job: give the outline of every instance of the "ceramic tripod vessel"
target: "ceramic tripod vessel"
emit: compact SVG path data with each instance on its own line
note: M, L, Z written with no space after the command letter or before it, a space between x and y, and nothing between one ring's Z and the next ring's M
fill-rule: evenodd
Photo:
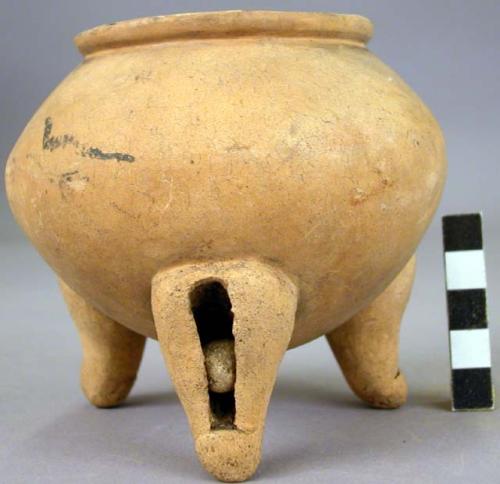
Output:
M100 407L116 406L127 396L136 376L146 338L157 338L177 392L189 419L199 458L208 471L225 482L249 479L259 464L265 414L283 352L325 334L352 390L372 407L395 408L405 401L407 388L398 366L398 328L410 291L414 270L413 254L438 205L445 177L444 143L436 120L407 85L365 47L371 35L371 22L359 16L279 12L219 12L147 18L98 27L77 36L76 42L85 59L41 105L11 152L6 171L8 198L19 224L57 275L83 344L82 389L91 402Z

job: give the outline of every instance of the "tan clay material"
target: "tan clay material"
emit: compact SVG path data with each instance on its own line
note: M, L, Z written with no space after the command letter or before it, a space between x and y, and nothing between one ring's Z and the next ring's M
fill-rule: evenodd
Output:
M410 294L415 272L415 258L413 257L402 271L381 295L347 322L327 335L328 341L352 390L364 401L375 407L382 408L397 408L407 400L407 385L398 365L399 332L400 322Z
M200 459L209 472L224 481L238 481L251 477L259 462L264 420L279 364L289 344L293 328L297 302L297 288L289 278L280 271L260 262L248 260L185 265L160 272L153 280L152 305L159 342L178 395L188 416L196 443L196 449ZM197 285L210 283L216 281L226 288L231 304L231 311L234 315L233 328L234 342L237 370L234 394L235 414L231 430L227 429L228 424L225 420L221 426L210 410L207 375L204 366L204 358L190 304L189 295Z
M413 254L437 207L445 178L446 166L443 136L431 113L398 75L365 48L373 27L367 19L358 16L306 13L233 11L155 17L107 25L80 34L75 40L85 59L46 100L32 118L9 157L6 172L7 197L18 222L57 275L81 337L83 349L82 386L89 400L98 406L114 406L126 396L135 378L146 336L158 339L173 381L190 422L198 455L206 469L221 480L236 481L249 478L258 466L265 414L279 363L285 350L326 334L352 390L372 406L395 408L406 398L406 385L398 367L398 333L414 270Z
M224 393L234 390L234 386L236 375L236 361L234 351L234 341L228 340L218 340L210 343L203 348L204 360L208 381L208 388L217 393Z
M60 280L60 287L72 317L75 322L80 337L83 353L83 360L81 368L81 384L83 392L90 402L96 406L104 408L116 406L126 398L135 380L142 356L145 343L145 337L128 329L97 311Z

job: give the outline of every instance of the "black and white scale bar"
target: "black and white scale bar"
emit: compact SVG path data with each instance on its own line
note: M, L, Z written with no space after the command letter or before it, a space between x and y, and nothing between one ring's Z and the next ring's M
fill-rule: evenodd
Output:
M490 339L487 318L486 293L486 275L482 236L482 222L480 213L443 216L443 233L449 327L450 357L452 373L452 410L485 410L494 408L494 394L491 375Z

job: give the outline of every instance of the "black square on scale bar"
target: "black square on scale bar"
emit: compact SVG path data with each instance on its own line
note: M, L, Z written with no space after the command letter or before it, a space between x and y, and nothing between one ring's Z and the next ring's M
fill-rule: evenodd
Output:
M488 327L487 319L486 300L486 293L485 289L468 289L466 290L455 290L447 291L447 300L449 320L449 330L476 329L484 329Z
M492 409L494 404L493 390L491 380L491 368L474 368L472 369L460 369L452 371L453 406L454 410L471 410Z
M463 250L480 250L483 248L481 215L478 212L473 214L450 215L443 217L443 231L444 249L446 252Z

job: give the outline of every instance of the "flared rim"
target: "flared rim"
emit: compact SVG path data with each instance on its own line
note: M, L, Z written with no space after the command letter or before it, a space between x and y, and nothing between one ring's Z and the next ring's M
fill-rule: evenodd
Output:
M175 40L188 39L246 37L253 36L302 37L337 39L362 45L366 44L372 36L373 26L369 19L358 15L326 13L271 11L252 11L237 10L230 11L187 13L141 18L102 25L80 33L75 38L75 43L82 55L89 55L101 51L116 48Z

